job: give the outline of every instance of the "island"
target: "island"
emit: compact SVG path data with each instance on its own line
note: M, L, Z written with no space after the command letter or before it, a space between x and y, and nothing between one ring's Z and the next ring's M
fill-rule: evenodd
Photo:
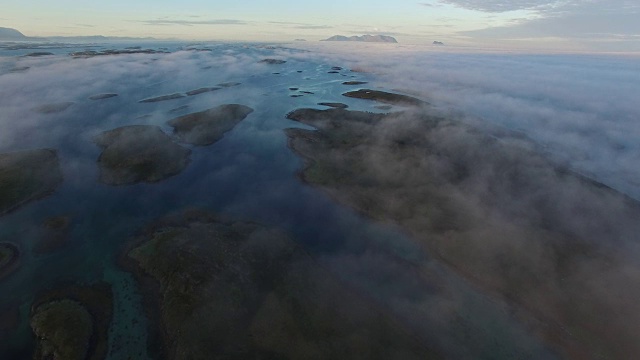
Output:
M0 280L4 279L18 268L20 264L20 254L19 250L17 246L11 243L5 242L0 242Z
M169 53L166 51L157 50L149 49L124 49L120 50L116 49L109 49L111 50L97 51L91 50L75 52L70 53L69 55L75 58L90 58L98 56L108 56L128 54L150 54Z
M130 125L103 132L94 138L94 142L103 149L97 161L100 168L100 182L111 185L125 185L143 182L151 183L158 182L181 172L188 164L191 151L177 144L157 126L143 125Z
M286 61L284 60L268 58L269 59L264 59L259 61L259 63L261 63L273 65L277 65L286 63Z
M39 149L0 154L0 217L28 203L45 197L53 193L63 181L62 172L60 168L57 152L52 149Z
M102 93L104 94L99 94L93 95L88 98L91 100L101 100L110 98L119 96L115 93Z
M53 53L49 52L31 52L33 53L29 53L23 56L28 57L37 57L46 56L50 56L54 55Z
M352 359L439 359L437 354L410 336L389 315L343 285L315 262L313 258L282 231L251 222L232 219L198 210L191 210L157 220L137 237L133 238L121 258L122 267L133 273L140 285L153 336L150 354L153 358L208 359L226 358L247 359L337 359L349 354Z
M342 94L347 97L376 101L390 104L394 105L417 106L419 107L429 105L428 103L424 101L410 96L399 94L375 90L365 89L360 89L362 90L353 91Z
M73 102L63 102L59 103L55 103L42 105L34 108L33 107L33 111L43 114L47 114L58 113L64 111L74 104Z
M153 103L163 101L172 100L181 98L185 97L185 95L181 93L173 93L175 94L171 94L154 97L145 99L139 101L139 103Z
M322 41L341 41L360 42L364 42L387 43L395 43L399 42L392 36L378 35L373 35L351 36L349 37L340 35L336 35Z
M221 87L205 87L201 88L188 91L186 93L187 96L193 96L209 92L215 91L221 89Z
M36 348L32 359L101 360L106 358L108 351L108 335L113 315L113 297L111 286L105 283L99 283L92 285L63 285L39 295L31 307L30 326L36 338Z
M304 160L304 168L300 174L302 180L325 191L330 197L373 219L397 225L424 247L427 252L485 291L514 305L529 324L541 324L536 330L547 343L569 358L591 359L595 353L605 358L624 358L640 356L640 345L636 336L640 331L640 320L636 305L640 294L636 274L640 273L640 265L625 254L626 249L636 248L640 228L640 203L605 186L552 163L525 140L487 132L451 118L442 117L426 108L381 114L335 109L301 109L291 112L286 118L314 127L318 130L286 129L290 148Z
M343 103L331 102L320 102L322 103L318 103L318 105L330 107L335 108L340 108L345 109L349 106Z
M237 104L225 104L207 110L178 117L168 121L167 124L174 128L174 133L180 141L194 145L205 146L213 144L224 136L224 134L232 129L240 122L246 118L254 110L246 106Z

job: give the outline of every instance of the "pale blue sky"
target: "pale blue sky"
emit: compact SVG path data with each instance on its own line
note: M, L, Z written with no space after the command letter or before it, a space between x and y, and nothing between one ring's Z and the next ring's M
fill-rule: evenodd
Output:
M188 0L175 1L131 0L90 1L84 0L22 0L3 5L0 15L0 26L16 28L29 36L79 35L150 36L160 38L265 41L286 41L298 38L316 40L337 34L349 35L371 33L391 34L404 43L429 43L437 39L453 45L494 45L518 47L627 51L640 50L640 3L636 0L423 0L368 1L328 0L321 1L269 0L220 1Z

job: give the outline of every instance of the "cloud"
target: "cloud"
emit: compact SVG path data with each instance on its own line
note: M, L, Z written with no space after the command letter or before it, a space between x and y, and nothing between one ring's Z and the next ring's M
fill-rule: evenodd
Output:
M549 6L557 3L561 3L561 1L551 1L521 0L510 1L500 0L439 0L440 3L448 4L471 10L475 10L485 12L503 12L519 10L537 9ZM433 6L431 3L421 3L421 5L429 6Z
M421 47L404 47L379 53L380 49L363 46L349 48L350 54L344 49L330 47L330 51L339 54L327 62L336 63L346 61L353 67L364 68L376 73L377 85L392 89L403 89L421 94L429 101L444 109L460 112L480 119L484 122L521 132L544 148L555 160L632 196L640 200L640 145L636 140L640 135L640 127L635 119L640 119L640 110L635 99L640 98L640 75L635 70L637 57L570 55L482 54L446 48L424 52ZM332 46L324 44L307 46Z
M181 25L185 26L202 25L245 25L249 23L241 20L231 19L223 19L201 20L183 20L161 19L156 19L154 20L137 20L134 22L139 22L148 25Z
M333 26L325 25L299 25L294 27L294 28L299 29L329 29L333 28Z
M640 15L640 5L626 0L617 0L603 1L599 0L579 2L573 1L538 2L532 1L501 2L485 1L452 1L446 2L465 8L487 12L502 12L516 10L530 10L534 16L522 18L507 26L490 27L476 30L460 32L460 34L474 38L497 39L514 39L557 38L569 40L573 39L593 41L597 40L606 41L635 40L635 36L640 34L640 24L637 20ZM623 52L627 45L629 50L640 50L640 43L634 42L628 42L614 48L603 46L605 50L616 49Z

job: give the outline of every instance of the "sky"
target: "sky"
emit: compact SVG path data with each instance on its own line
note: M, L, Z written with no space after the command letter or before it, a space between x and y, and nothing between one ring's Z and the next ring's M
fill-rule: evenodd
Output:
M396 1L380 0L355 1L341 0L307 1L279 0L211 1L199 0L164 1L138 0L134 1L26 0L3 5L0 15L0 26L15 28L30 36L64 36L95 35L170 38L194 40L287 41L296 39L319 40L334 35L384 34L394 36L402 43L415 44L430 44L436 40L449 45L610 52L640 51L640 3L636 0L449 0Z

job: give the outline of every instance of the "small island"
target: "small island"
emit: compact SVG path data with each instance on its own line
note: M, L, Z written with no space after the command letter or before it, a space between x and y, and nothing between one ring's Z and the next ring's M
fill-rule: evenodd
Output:
M101 100L116 97L119 95L115 93L102 93L104 94L99 94L93 95L88 98L91 100Z
M425 106L429 104L424 101L410 96L399 94L375 90L367 89L360 89L362 90L353 91L342 94L347 97L363 99L368 100L372 100L380 102L386 103L394 105L417 106Z
M318 105L325 106L333 108L339 108L344 109L348 108L348 105L344 104L345 103L329 102L320 102L322 103L318 103Z
M11 243L5 242L0 242L0 280L8 276L18 268L20 264L20 254L19 250L17 246Z
M51 149L39 149L0 154L0 216L12 211L32 201L43 198L53 193L63 181L62 172L60 168L57 152Z
M105 283L99 283L92 286L66 285L53 289L39 295L31 307L30 326L36 338L36 348L32 359L98 360L105 359L108 352L108 335L113 315L113 297L111 286Z
M145 99L139 101L139 103L153 103L163 101L172 100L181 98L185 97L185 95L181 93L173 93L175 94L171 94L154 97Z
M188 91L186 93L187 96L193 96L205 93L214 91L219 90L222 88L220 87L204 87L202 88L196 89Z
M203 111L182 116L168 121L167 124L174 128L174 133L180 141L194 145L205 146L210 145L222 138L224 134L234 128L240 122L246 118L254 110L246 106L237 104L225 104L214 108Z
M142 182L152 183L160 181L180 173L188 164L191 151L177 144L157 126L133 125L107 131L95 137L94 142L103 149L97 161L100 168L100 182L111 185L124 185Z
M360 85L367 84L367 82L365 81L347 81L342 83L344 85L351 85L349 86L356 85Z
M97 51L89 50L70 53L70 56L77 58L90 58L98 56L110 56L128 54L150 54L167 53L167 51L163 51L150 49L121 49L123 50L109 49L111 50Z
M277 65L286 63L286 61L284 60L268 58L269 59L264 59L258 62L261 63L272 65Z
M63 102L59 103L55 103L42 105L37 107L33 108L33 111L43 114L49 114L62 112L64 111L74 104L73 102Z

